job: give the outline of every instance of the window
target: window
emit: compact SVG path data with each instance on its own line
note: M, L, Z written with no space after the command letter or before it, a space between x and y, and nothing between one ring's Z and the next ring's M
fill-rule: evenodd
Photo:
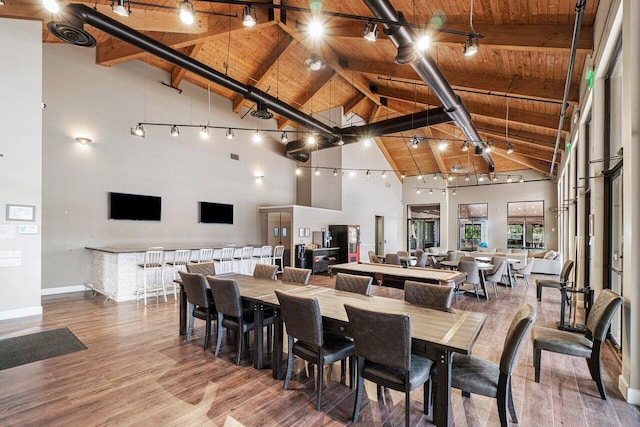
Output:
M408 246L409 250L421 249L440 246L440 204L432 205L419 205L409 206L408 217Z
M484 243L486 245L486 238L488 219L488 204L458 204L459 232L459 243L458 248L462 250L468 250L473 251Z
M507 205L508 218L507 233L507 244L508 248L544 248L544 201L532 201L530 202L509 202Z

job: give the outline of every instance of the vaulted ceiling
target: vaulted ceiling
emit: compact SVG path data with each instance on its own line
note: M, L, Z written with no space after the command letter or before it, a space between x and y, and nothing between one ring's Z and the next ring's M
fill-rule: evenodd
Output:
M194 1L195 23L189 26L180 22L177 15L177 1L160 0L132 1L130 17L119 17L111 11L111 0L83 3L239 81L256 87L308 114L343 106L345 115L354 114L370 123L440 106L437 97L409 65L398 65L393 61L398 51L381 30L375 43L362 38L367 17L375 18L362 0L278 0L254 2L230 1ZM428 31L432 38L432 45L426 50L465 105L480 136L492 145L492 156L498 173L531 169L546 174L550 171L557 137L574 27L576 0L474 0L470 27L470 0L391 0L392 7L401 12L416 32ZM375 138L376 142L396 173L404 170L406 175L488 173L483 159L460 149L466 137L453 122ZM208 81L86 25L97 41L96 64L109 66L137 59L166 71L173 86L179 87L185 80L207 89ZM569 88L567 113L561 127L562 142L570 129L570 118L578 99L579 80L587 57L593 50L593 25L599 0L586 2L576 52L574 69ZM43 42L60 42L47 29L45 23L57 18L44 9L40 0L4 0L4 6L0 6L0 17L43 20ZM310 19L310 3L320 4L325 25L324 35L318 39L311 39L305 30ZM211 84L211 91L232 100L234 111L241 113L255 104L223 87ZM255 4L257 26L244 27L240 18L245 3ZM480 34L479 51L474 57L463 55L463 46L470 33ZM327 60L327 68L310 71L304 63L314 51ZM297 124L275 115L279 128ZM565 144L561 142L554 161L559 162ZM416 135L421 141L417 148L412 148L411 139ZM513 147L513 153L507 153L508 143ZM440 150L442 141L447 143L446 149Z

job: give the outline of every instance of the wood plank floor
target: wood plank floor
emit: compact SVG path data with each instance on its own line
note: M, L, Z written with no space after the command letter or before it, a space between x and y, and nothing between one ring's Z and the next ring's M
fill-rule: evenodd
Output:
M313 369L307 377L303 363L297 361L289 391L282 390L282 381L272 380L270 370L258 371L252 368L250 355L246 351L239 367L234 364L235 342L225 337L220 356L216 359L211 350L203 351L204 322L196 321L195 338L188 344L178 336L178 303L171 298L168 303L152 301L147 307L135 302L114 303L88 292L43 297L44 315L0 322L0 339L67 326L89 349L0 371L0 425L160 425L277 426L350 425L354 391L338 381L339 366L327 375L321 411L316 411ZM515 403L521 426L621 426L640 425L640 408L625 403L616 387L620 366L610 349L604 349L603 367L609 401L601 400L584 360L544 352L541 384L534 383L531 342L527 338L522 347L513 380ZM477 301L471 296L458 296L453 307L487 313L488 319L474 349L474 354L495 362L499 360L505 334L512 316L523 302L532 303L538 310L537 325L552 326L558 318L559 292L544 288L542 304L535 300L535 284L526 290L521 281L515 289L499 287L499 299ZM404 402L402 394L391 391L378 400L375 386L368 382L358 425L402 425L404 421ZM455 426L499 426L495 400L479 396L464 400L458 390L451 392ZM431 425L431 416L422 415L422 390L412 393L411 412L412 425ZM402 291L375 286L375 294L402 298ZM325 276L312 276L311 284L333 286L335 280Z

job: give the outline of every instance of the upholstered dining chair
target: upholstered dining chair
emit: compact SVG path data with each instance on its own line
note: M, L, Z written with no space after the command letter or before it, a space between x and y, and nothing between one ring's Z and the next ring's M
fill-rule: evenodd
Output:
M470 284L473 286L477 300L479 300L478 288L480 283L480 274L477 263L474 261L459 261L457 269L459 272L463 272L467 274L464 284ZM459 290L462 283L459 283L455 289Z
M559 289L561 287L566 285L569 279L569 276L573 267L574 263L572 260L566 260L561 270L559 280L551 279L536 279L536 285L537 297L538 301L541 301L542 295L542 288L547 287Z
M308 285L312 270L308 269L290 267L286 266L288 267L284 267L284 271L282 275L282 281L284 282L301 284Z
M521 277L522 277L525 283L526 288L529 288L528 277L532 272L533 267L534 259L533 257L529 257L525 266L521 268L514 271L514 275L516 278Z
M217 312L217 340L216 344L215 355L218 356L221 345L223 333L223 327L235 332L237 343L237 347L236 364L239 365L242 352L242 345L244 340L245 334L255 329L254 314L252 309L243 310L241 296L236 281L232 279L223 279L207 275L206 279L210 286ZM264 323L269 329L267 337L268 339L268 347L270 348L272 344L272 333L273 317L265 314Z
M421 259L420 258L425 252L421 249L416 249L414 254L417 259Z
M382 263L382 262L378 256L373 252L375 251L368 251L369 261L372 263Z
M427 414L430 399L428 382L430 378L430 373L433 362L426 358L412 353L410 319L409 315L371 311L349 305L345 305L351 332L355 345L355 351L357 358L357 388L352 420L357 423L364 389L364 379L377 383L379 392L381 387L387 387L405 393L405 422L408 427L410 423L410 392L420 386L424 386L424 406L423 411Z
M190 309L189 316L189 323L186 336L186 342L190 341L194 325L194 318L198 318L206 322L205 337L203 348L205 350L208 348L211 335L211 327L212 321L216 315L215 306L212 295L207 286L207 282L203 276L199 274L189 273L180 270L178 272L180 276Z
M366 276L362 276L340 273L338 273L336 277L335 289L338 290L361 294L364 295L369 295L373 278Z
M404 297L407 302L418 305L439 310L450 311L454 289L453 287L407 280L404 284Z
M401 265L401 263L399 255L390 253L385 255L385 264L396 265Z
M400 250L395 253L400 257L407 257L409 256L409 252L408 251Z
M290 382L295 356L318 366L317 381L317 395L316 408L320 411L321 403L324 366L341 360L341 378L345 378L346 370L345 360L349 359L351 378L350 385L354 388L355 350L354 343L350 339L323 331L322 319L319 304L316 299L302 297L276 290L275 292L279 301L281 313L285 323L288 336L288 358L287 371L283 389L287 390Z
M587 358L587 363L592 379L596 382L601 398L607 400L607 395L602 380L600 363L601 357L601 349L608 332L613 316L622 303L624 298L610 290L606 289L601 291L589 313L586 323L586 331L584 335L579 335L571 332L542 327L535 327L532 332L534 355L535 381L540 382L541 358L542 350L579 357Z
M425 268L427 264L428 255L427 254L423 252L417 259L417 261L415 267Z
M254 269L253 276L255 278L260 278L272 280L276 280L278 269L278 265L266 264L257 263Z
M515 315L507 332L499 365L472 355L454 354L452 364L451 383L452 387L462 390L464 397L470 397L470 393L497 398L499 418L501 426L508 426L507 407L514 423L518 422L512 395L511 378L512 373L517 363L517 355L525 335L536 319L536 312L533 306L529 304L523 304Z
M505 257L491 257L491 264L494 266L492 270L486 272L485 279L485 283L489 283L492 284L496 298L498 297L497 287L497 283L499 283L507 273L507 262Z
M188 263L186 266L187 272L197 274L204 276L215 276L216 274L215 269L215 265L213 261L208 262L198 263Z
M475 257L471 256L462 255L458 260L459 261L475 262L476 261Z

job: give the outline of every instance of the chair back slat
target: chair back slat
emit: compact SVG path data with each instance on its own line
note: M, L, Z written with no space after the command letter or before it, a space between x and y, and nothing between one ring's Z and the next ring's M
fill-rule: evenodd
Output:
M236 282L232 279L222 279L211 276L207 276L206 279L209 283L216 307L217 311L222 314L231 317L239 318L243 315L241 296Z
M144 268L157 268L161 267L164 261L164 251L160 250L147 250L144 255Z
M614 315L617 310L623 302L623 297L608 289L603 289L599 294L589 313L586 324L587 331L592 336L588 336L589 339L594 340L604 341L606 335Z
M213 249L209 248L203 248L198 250L198 262L205 262L212 261L213 259Z
M510 376L516 364L518 352L524 337L535 321L536 317L536 312L534 307L530 304L523 304L520 308L512 320L506 336L503 350L500 362L500 372Z
M209 308L209 300L207 297L207 285L204 276L197 274L188 273L183 271L178 271L182 280L184 290L188 301L197 306L205 308Z
M411 366L410 360L411 350L410 319L408 315L391 313L387 313L371 311L348 305L344 305L349 320L350 332L354 340L356 355L372 362L395 368L409 370Z
M254 248L252 247L243 247L241 256L243 260L245 260L250 258L253 256L253 252Z
M292 336L305 343L320 347L323 345L323 334L322 319L319 305L317 299L301 297L276 290L275 292L280 304L280 308L286 327L287 333Z

